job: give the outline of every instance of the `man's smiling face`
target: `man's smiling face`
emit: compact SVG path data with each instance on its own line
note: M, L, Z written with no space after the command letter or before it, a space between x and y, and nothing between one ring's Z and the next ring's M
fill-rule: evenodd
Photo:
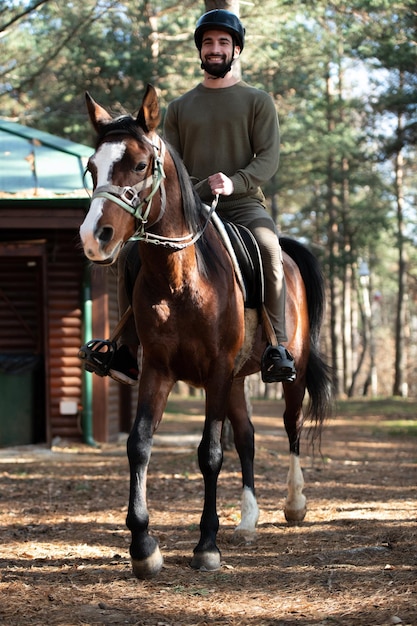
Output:
M212 76L217 77L223 76L228 69L233 59L238 57L240 52L239 46L235 46L232 36L227 32L220 30L208 30L203 35L200 56L205 71Z

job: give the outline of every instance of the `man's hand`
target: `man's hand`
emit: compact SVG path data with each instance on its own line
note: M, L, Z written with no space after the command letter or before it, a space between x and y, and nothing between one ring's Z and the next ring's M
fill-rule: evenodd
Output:
M231 179L221 172L209 176L208 181L213 195L219 194L220 195L228 196L232 194L234 190L234 186Z

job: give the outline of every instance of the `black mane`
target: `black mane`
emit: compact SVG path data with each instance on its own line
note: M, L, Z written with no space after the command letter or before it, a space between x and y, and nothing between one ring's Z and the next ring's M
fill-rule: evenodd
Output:
M187 226L191 233L196 234L206 227L207 214L203 209L203 204L201 199L196 192L189 175L181 158L172 146L165 142L168 151L175 165L181 190L183 210ZM200 273L207 277L210 269L218 272L221 259L212 251L209 239L203 233L199 238L196 243L197 256Z
M196 234L200 228L201 230L203 214L202 202L195 190L190 177L184 165L182 160L174 148L165 142L168 151L175 165L177 173L181 191L184 215L188 227L192 233Z

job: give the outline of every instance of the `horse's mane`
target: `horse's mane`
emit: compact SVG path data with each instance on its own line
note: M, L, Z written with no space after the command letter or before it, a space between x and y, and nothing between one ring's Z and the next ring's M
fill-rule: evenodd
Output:
M203 214L202 207L202 202L195 190L188 173L182 160L174 148L169 143L165 142L168 151L174 163L177 172L182 198L184 216L187 226L192 233L196 233L201 227L201 223Z
M207 218L207 213L203 210L202 201L195 190L190 177L181 158L173 147L169 143L165 142L168 151L175 165L181 191L183 208L185 220L188 228L194 234L198 233L204 226ZM200 272L207 276L208 272L208 266L212 269L218 268L219 258L212 252L209 239L203 235L196 241L197 256Z

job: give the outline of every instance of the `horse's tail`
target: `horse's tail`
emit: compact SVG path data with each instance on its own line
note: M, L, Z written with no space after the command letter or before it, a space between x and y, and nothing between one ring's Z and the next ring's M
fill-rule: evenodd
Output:
M332 406L333 390L333 384L332 369L322 358L319 347L320 333L325 311L325 282L320 266L316 258L305 246L290 238L280 237L280 243L282 248L296 263L300 271L305 287L308 306L310 329L310 351L306 373L306 385L309 396L309 401L304 415L315 423L314 436L319 436L324 419L330 414Z

